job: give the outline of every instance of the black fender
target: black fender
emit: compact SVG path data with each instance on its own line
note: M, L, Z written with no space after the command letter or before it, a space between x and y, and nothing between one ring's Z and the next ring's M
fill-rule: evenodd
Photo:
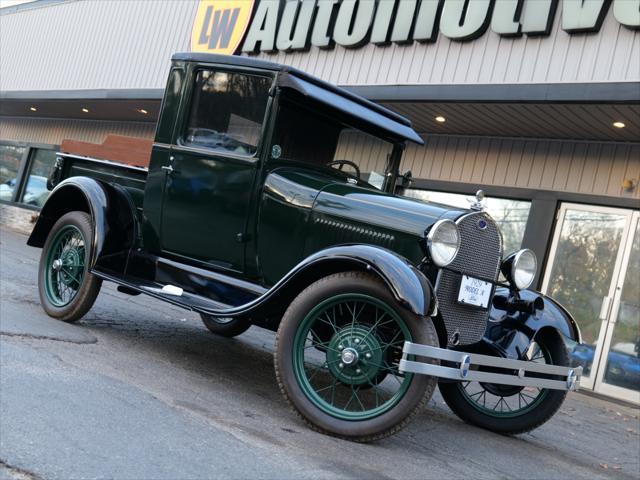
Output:
M219 310L202 309L202 313L218 316L249 316L255 319L261 317L272 317L278 320L292 300L305 288L318 279L339 272L356 270L369 271L381 278L401 305L417 315L429 316L435 313L436 301L432 286L427 277L405 258L387 249L371 245L354 244L335 246L316 252L302 261L282 278L279 282L256 299L241 306L229 309Z
M536 309L532 312L515 311L508 311L493 305L490 312L489 320L483 341L488 348L508 358L520 358L528 349L538 336L546 334L557 334L569 351L582 342L580 331L576 321L564 307L551 298L538 292L530 290L519 291L519 296L521 300L533 303L536 298L542 299L543 308ZM499 296L508 297L509 293L508 288L497 288L495 295Z
M66 213L73 211L83 211L89 213L92 219L93 231L93 250L89 265L92 269L98 265L115 272L124 272L128 249L132 247L137 235L137 225L133 203L127 192L121 186L109 184L89 177L70 177L57 185L50 194L40 213L37 221L27 242L29 246L42 248L50 231L57 220Z

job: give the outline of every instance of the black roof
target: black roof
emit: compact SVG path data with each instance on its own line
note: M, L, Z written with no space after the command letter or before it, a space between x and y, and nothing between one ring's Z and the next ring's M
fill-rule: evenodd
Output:
M309 74L293 67L252 57L191 52L183 52L172 55L172 61L181 61L205 63L219 64L246 67L285 73L301 79L323 89L346 99L387 118L393 122L400 124L396 133L400 136L419 143L423 143L417 134L411 130L414 135L407 135L401 132L412 128L411 121L404 117L388 109L365 98Z

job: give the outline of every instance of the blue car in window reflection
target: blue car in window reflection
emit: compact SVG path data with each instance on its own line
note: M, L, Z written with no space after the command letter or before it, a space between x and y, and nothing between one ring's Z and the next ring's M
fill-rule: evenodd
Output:
M640 390L640 337L635 343L627 342L615 344L611 348L607 360L607 364L604 378L604 382L614 385L635 390ZM575 347L571 354L572 366L583 366L583 375L590 375L595 352L595 345L582 344Z
M22 203L39 207L43 206L49 193L46 186L47 178L41 176L31 175L28 180L21 202ZM17 184L17 177L0 184L0 200L11 201L15 189Z

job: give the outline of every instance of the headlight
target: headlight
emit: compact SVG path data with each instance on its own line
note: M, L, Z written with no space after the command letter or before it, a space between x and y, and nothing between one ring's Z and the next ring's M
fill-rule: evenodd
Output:
M532 283L535 277L537 270L537 261L535 253L528 249L522 249L508 256L502 264L501 268L502 272L509 282L519 290L527 289Z
M439 267L443 267L451 263L455 258L458 252L460 245L460 237L457 225L452 220L438 220L430 229L427 235L427 245L430 256L433 262Z

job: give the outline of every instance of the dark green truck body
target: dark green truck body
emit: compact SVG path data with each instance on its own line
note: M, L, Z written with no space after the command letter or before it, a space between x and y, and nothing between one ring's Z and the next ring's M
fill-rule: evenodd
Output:
M89 158L61 152L49 180L53 190L27 243L42 248L55 222L68 211L85 211L92 219L93 236L89 272L99 278L117 283L122 293L143 293L213 318L237 319L274 330L292 301L314 282L340 272L367 272L379 278L404 310L434 323L440 349L462 350L521 360L540 331L554 330L568 343L580 341L579 330L570 315L556 302L533 291L519 290L498 278L501 268L507 274L514 256L504 259L501 231L479 202L470 211L404 198L394 193L402 178L398 170L406 141L424 143L406 119L382 107L291 68L254 59L201 54L177 54L173 59L148 168L132 167L103 159ZM357 163L335 157L343 133L353 131L370 136L389 147L385 169L367 183ZM442 267L431 257L430 232L445 221L456 227L459 237L455 258ZM490 295L478 305L460 301L463 282L470 277L490 288Z

